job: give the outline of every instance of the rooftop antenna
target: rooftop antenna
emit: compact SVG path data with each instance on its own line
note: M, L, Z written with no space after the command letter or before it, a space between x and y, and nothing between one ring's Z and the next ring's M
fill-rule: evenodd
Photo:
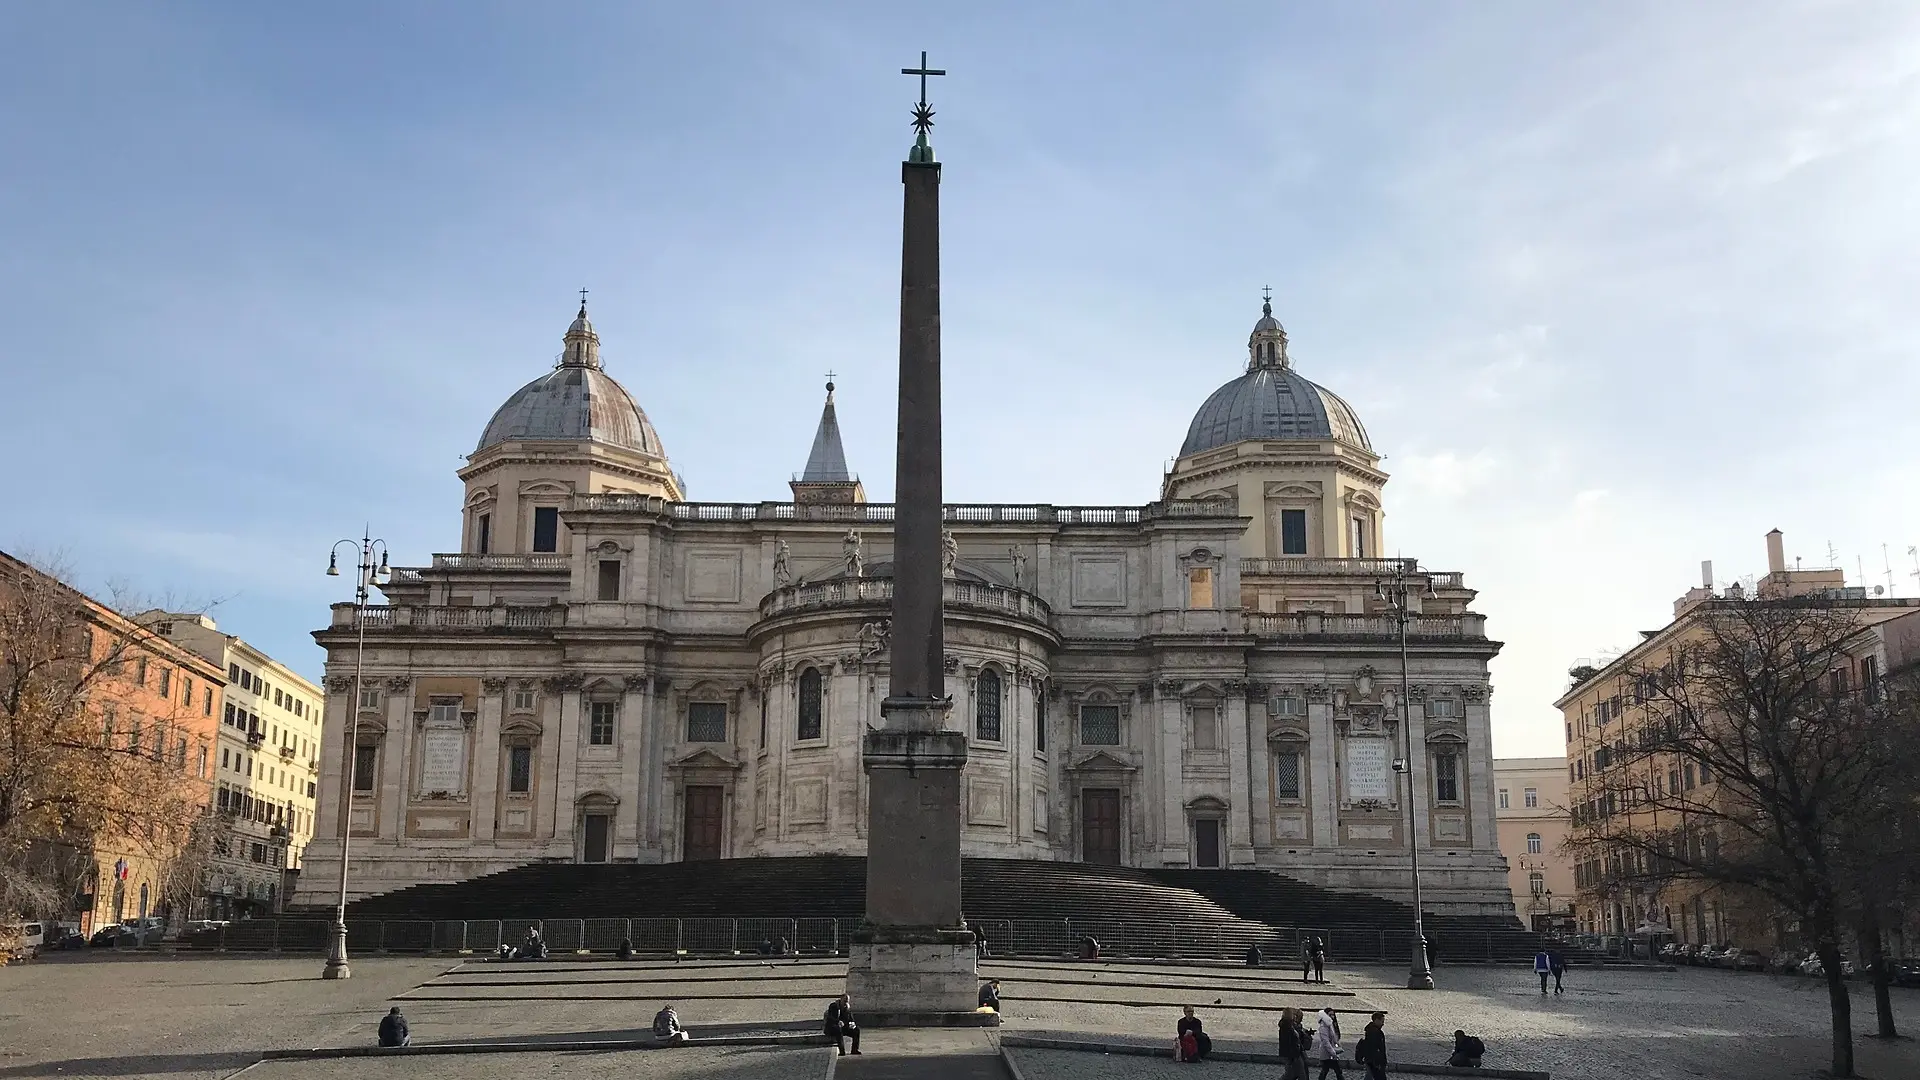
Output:
M1862 587L1866 586L1867 581L1864 569L1864 556L1857 556L1857 566L1859 574L1860 583Z
M1828 567L1840 567L1837 556L1837 550L1830 540L1827 542L1828 556Z
M1914 577L1917 583L1920 583L1920 547L1910 545L1906 551L1914 561L1915 569L1910 576Z
M1895 590L1895 581L1890 562L1890 556L1887 543L1882 542L1883 567L1887 581L1887 593L1889 597L1893 597Z

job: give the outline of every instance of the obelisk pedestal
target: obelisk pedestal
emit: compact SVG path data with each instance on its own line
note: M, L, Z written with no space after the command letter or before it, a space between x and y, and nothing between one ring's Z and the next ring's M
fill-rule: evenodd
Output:
M977 949L961 910L962 773L969 753L965 733L945 730L952 699L945 692L943 613L944 548L942 490L939 268L939 166L927 141L932 112L925 102L924 79L929 74L923 53L921 68L904 72L922 76L922 96L914 118L919 137L903 169L904 201L900 360L889 696L882 702L883 726L864 735L863 764L869 779L867 917L850 943L847 987L857 1014L873 1025L994 1023L996 1015L977 1012Z

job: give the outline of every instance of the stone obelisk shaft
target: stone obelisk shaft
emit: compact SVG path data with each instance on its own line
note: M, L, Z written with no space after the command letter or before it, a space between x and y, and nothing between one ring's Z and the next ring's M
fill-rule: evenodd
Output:
M940 165L936 162L909 162L902 165L905 190L901 285L894 572L889 697L905 699L944 698L942 449L939 203Z

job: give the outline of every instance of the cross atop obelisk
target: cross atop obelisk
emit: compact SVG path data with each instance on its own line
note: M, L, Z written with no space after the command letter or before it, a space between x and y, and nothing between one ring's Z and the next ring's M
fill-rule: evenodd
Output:
M909 163L931 163L934 159L928 136L933 123L934 112L927 102L927 77L932 76L946 76L945 69L930 69L927 65L927 53L923 51L919 68L901 68L902 75L918 76L920 81L920 98L913 112L913 126L917 133L915 145L909 157Z

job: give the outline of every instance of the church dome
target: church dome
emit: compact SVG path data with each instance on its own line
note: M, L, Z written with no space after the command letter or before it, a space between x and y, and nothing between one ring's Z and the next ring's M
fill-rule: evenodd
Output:
M583 305L564 337L565 349L555 369L520 388L496 411L484 430L475 452L509 440L588 440L661 457L666 456L652 424L625 388L601 369L598 340Z
M1364 428L1351 406L1339 396L1293 371L1287 352L1287 335L1267 304L1249 339L1249 360L1246 373L1214 391L1194 416L1179 455L1183 457L1253 439L1304 441L1340 440L1370 451L1371 447Z

